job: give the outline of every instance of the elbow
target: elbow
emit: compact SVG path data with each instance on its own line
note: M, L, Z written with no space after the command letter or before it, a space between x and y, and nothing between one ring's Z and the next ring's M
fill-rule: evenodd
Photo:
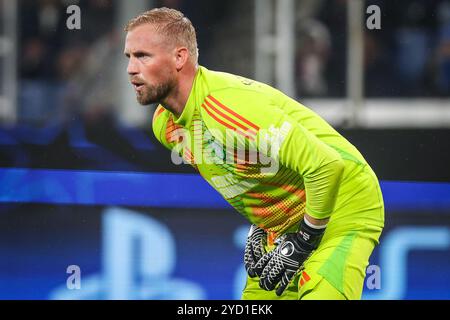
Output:
M340 180L343 174L345 168L345 164L343 159L338 159L332 163L333 171L337 178L339 178L336 180Z

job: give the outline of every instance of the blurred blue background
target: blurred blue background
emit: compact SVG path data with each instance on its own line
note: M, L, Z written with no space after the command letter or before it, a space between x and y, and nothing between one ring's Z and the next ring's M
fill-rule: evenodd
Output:
M195 0L0 0L0 299L238 299L244 282L243 249L248 223L228 206L190 167L172 165L169 153L156 142L151 129L153 106L144 108L137 104L126 74L126 60L123 56L123 24L138 13L156 6L167 6L182 10L197 28L201 64L211 69L234 73L259 80L279 88L320 114L361 151L381 180L386 204L386 228L369 264L379 267L381 289L366 284L363 299L450 299L450 48L450 0L444 0L239 0L215 1ZM381 28L372 30L366 27L367 9L371 4L380 7ZM81 29L67 29L67 9L71 4L80 7ZM72 273L66 271L75 264L81 271L81 288L72 290L66 284ZM373 275L370 268L366 276L369 284Z
M0 202L0 238L2 257L0 261L0 298L5 299L239 299L245 279L245 271L242 264L242 253L249 224L233 211L225 201L198 176L187 174L147 174L141 173L3 169L0 173L2 182ZM373 271L368 271L364 295L365 299L449 299L450 275L450 183L389 182L383 181L382 187L387 209L387 226L370 263L378 268L380 285L374 289L370 277ZM81 272L80 288L72 290L67 287L67 267L77 265Z

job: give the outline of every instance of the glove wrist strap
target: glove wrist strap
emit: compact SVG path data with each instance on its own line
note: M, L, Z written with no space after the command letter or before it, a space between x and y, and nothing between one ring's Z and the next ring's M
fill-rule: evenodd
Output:
M316 249L319 245L322 238L325 232L325 228L318 229L310 227L305 221L306 220L302 220L300 224L300 227L298 232L297 235L299 242L305 250L310 251L312 251Z

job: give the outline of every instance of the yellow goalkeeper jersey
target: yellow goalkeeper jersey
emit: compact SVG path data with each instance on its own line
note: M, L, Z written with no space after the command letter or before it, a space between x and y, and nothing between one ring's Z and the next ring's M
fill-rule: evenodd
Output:
M268 85L227 73L211 71L203 67L199 67L185 108L178 118L160 105L153 115L153 130L156 137L161 143L172 151L172 160L177 163L182 162L191 164L211 186L215 188L233 207L251 222L277 235L285 232L301 220L305 212L315 218L321 219L336 215L351 219L355 212L363 213L368 206L383 205L379 195L374 195L374 202L370 203L363 199L353 206L351 201L367 188L353 177L370 167L357 149L313 111ZM336 210L350 204L354 210ZM376 177L371 174L367 178L378 185Z

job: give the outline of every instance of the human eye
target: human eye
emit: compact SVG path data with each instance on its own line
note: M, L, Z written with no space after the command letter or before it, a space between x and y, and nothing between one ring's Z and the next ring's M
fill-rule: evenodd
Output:
M136 52L135 55L135 57L141 60L143 60L147 59L151 57L151 54L150 54L146 52Z

